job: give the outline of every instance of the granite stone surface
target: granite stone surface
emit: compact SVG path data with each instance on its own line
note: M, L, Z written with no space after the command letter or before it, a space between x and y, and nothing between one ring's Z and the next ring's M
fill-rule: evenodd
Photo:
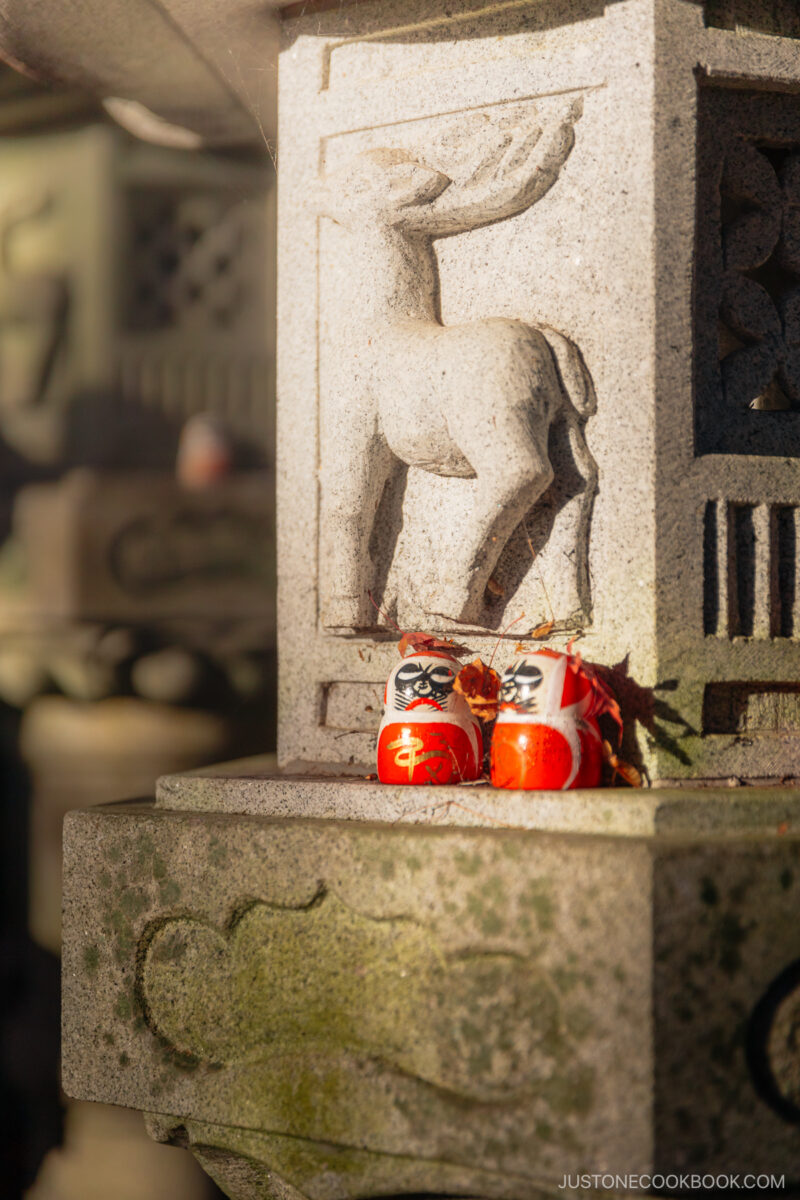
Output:
M773 836L781 828L800 828L800 791L787 787L728 787L635 789L606 787L573 791L515 791L496 789L485 783L429 787L395 785L344 775L279 774L274 755L269 755L163 776L157 784L156 802L158 809L199 812L247 814L265 817L297 817L376 822L386 825L431 825L517 829L582 834L603 834L622 838L655 835L706 835Z
M564 1172L646 1170L777 1171L796 1181L798 1094L791 1033L798 1003L798 982L786 967L800 959L796 911L800 872L797 800L773 831L667 831L621 838L598 832L542 832L492 824L474 828L166 810L127 802L68 815L65 828L64 1085L69 1094L149 1110L161 1137L189 1141L234 1197L273 1196L271 1173L311 1200L415 1191L523 1199L556 1190Z
M627 752L653 781L794 776L800 744L798 535L796 298L796 153L800 145L800 65L792 7L732 0L705 6L685 0L551 0L535 3L382 3L294 6L284 15L281 78L279 489L282 762L371 764L373 698L395 661L393 625L454 633L488 659L503 628L515 620L494 659L501 670L534 625L553 619L556 646L576 635L583 656L613 668L630 733Z

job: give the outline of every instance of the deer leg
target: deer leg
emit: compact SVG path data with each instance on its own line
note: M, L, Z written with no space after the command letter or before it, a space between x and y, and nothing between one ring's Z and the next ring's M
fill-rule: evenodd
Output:
M345 633L374 625L374 611L369 599L374 573L368 547L376 513L384 487L396 462L383 437L374 425L365 430L360 422L339 420L336 428L327 432L321 482L320 591L322 625L331 631Z
M554 475L547 453L545 432L541 446L529 440L511 459L506 455L501 462L490 461L479 466L474 507L464 525L464 533L459 550L459 560L445 564L446 577L443 581L439 614L464 623L478 623L485 604L486 587L499 558L514 530L552 482Z

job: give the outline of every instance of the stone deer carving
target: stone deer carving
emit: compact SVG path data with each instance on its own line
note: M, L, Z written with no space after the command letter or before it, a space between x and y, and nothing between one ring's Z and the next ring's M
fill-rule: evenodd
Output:
M46 216L52 207L52 198L46 194L36 194L10 203L0 215L0 328L12 327L31 335L24 339L18 334L19 345L12 363L8 361L8 352L3 357L3 385L0 397L0 405L5 409L14 410L38 403L46 390L55 357L63 335L68 301L67 283L63 276L23 273L14 266L11 244L19 227Z
M51 399L60 355L65 347L70 299L68 279L65 274L23 271L14 261L13 245L19 229L48 217L53 206L52 198L47 192L13 197L0 212L0 428L5 439L30 460L45 462L56 458L61 451L59 426Z
M567 421L571 450L585 480L596 470L583 438L582 424L596 405L593 389L577 348L559 334L511 319L495 318L446 327L439 317L438 274L433 240L501 221L530 208L552 187L572 147L581 102L564 101L543 120L530 111L501 120L485 118L477 156L464 180L455 180L403 149L381 148L362 153L348 168L329 176L319 192L317 209L351 233L348 269L353 299L341 317L348 334L335 353L334 384L322 406L323 446L321 481L321 601L323 626L344 633L375 624L368 593L375 573L368 551L378 505L391 474L404 464L443 476L475 478L472 511L465 512L462 528L443 537L441 557L420 570L431 572L429 613L463 623L477 622L485 602L485 587L510 536L555 477L548 453L549 428L558 418Z

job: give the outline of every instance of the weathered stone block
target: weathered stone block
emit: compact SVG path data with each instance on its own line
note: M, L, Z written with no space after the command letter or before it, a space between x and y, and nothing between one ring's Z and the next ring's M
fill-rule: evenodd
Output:
M525 612L496 655L502 668L525 628L555 618L555 638L581 631L584 657L623 667L641 758L652 779L794 776L800 744L792 719L746 731L721 722L714 696L725 687L746 689L757 708L800 678L796 532L798 510L797 243L800 66L793 6L746 1L636 0L445 5L436 0L294 7L285 14L281 75L281 352L279 410L283 761L369 763L373 748L363 715L370 690L394 664L383 611L405 628L456 630L487 657L500 630ZM335 726L325 719L332 688L338 700ZM297 485L318 472L319 490Z
M69 815L65 829L64 1080L68 1093L148 1110L161 1137L183 1138L233 1197L282 1195L278 1180L313 1200L409 1192L524 1198L556 1191L564 1173L688 1170L778 1172L795 1179L798 1093L790 1041L797 1005L798 930L794 915L800 883L800 842L785 827L798 819L796 795L757 792L737 810L738 832L732 838L722 796L680 792L647 799L638 834L605 833L630 793L587 793L579 816L559 794L526 795L529 829L514 828L513 808L524 798L483 789L444 788L426 817L413 810L434 803L429 789L383 789L392 815L413 823L375 823L375 787L362 782L274 784L261 780L262 811L285 812L280 788L293 787L296 799L326 788L327 820L169 810L127 803ZM206 776L206 807L231 789L231 777ZM179 804L181 785L174 776L165 794Z
M136 624L173 619L263 620L266 627L274 607L274 514L271 476L266 472L239 472L205 489L186 488L166 473L107 473L85 470L73 472L57 483L28 486L22 493L15 514L16 534L24 566L24 588L20 600L29 618L33 612L43 621L92 619Z

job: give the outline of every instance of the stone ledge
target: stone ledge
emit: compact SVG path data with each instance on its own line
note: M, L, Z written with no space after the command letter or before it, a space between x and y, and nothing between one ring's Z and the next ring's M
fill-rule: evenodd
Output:
M386 785L345 775L276 774L274 756L263 756L162 777L157 785L157 808L188 811L221 812L277 817L300 817L374 822L536 830L546 832L641 837L657 835L782 837L791 834L800 837L800 789L781 787L689 787L642 790L611 788L545 792L503 791L484 785L430 787Z

